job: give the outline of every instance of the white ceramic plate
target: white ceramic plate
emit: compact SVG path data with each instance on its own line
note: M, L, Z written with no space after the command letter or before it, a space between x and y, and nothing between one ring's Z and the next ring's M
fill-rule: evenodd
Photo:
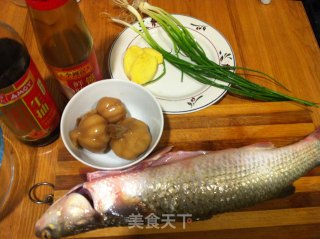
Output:
M158 100L164 113L173 114L179 114L193 112L202 109L211 105L218 101L226 92L226 90L208 86L198 82L185 74L182 76L181 72L166 61L166 75L162 78L154 83L145 86ZM226 65L235 66L235 59L233 51L230 45L221 33L206 23L200 20L191 17L179 15L174 15L191 33L203 48L207 54L208 58L221 65ZM128 47L135 45L142 47L148 47L148 45L139 35L129 28L126 28L118 37L112 46L109 58L109 70L112 78L128 79L123 68L123 60L124 54ZM171 41L159 25L150 18L145 18L144 21L154 39L166 50L171 51L173 46ZM159 76L163 70L162 64L157 71ZM139 27L139 23L135 23L135 27ZM227 85L226 83L218 81L219 83Z

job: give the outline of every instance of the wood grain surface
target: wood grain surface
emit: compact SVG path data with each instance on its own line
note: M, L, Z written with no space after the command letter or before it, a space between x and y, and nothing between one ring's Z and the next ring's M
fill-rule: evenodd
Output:
M235 53L237 65L258 69L272 75L289 89L292 95L320 103L320 71L319 62L320 56L319 47L313 34L301 1L287 0L274 0L268 5L261 4L259 0L174 0L168 1L152 0L151 2L173 13L186 15L201 19L219 30L228 40ZM228 94L215 105L195 113L180 115L165 115L165 129L158 148L168 145L173 145L175 150L216 150L231 147L237 147L260 141L271 141L277 146L287 145L304 137L320 125L320 109L302 107L292 103L284 102L273 103L257 102ZM190 223L184 230L178 222L175 229L165 228L160 230L130 229L125 227L102 229L78 235L73 238L216 238L227 239L274 238L320 238L320 169L317 168L295 182L296 191L293 195L261 203L253 207L218 215L209 220ZM60 139L48 146L37 148L27 146L17 141L8 129L4 125L4 134L8 143L13 145L11 152L16 155L16 175L13 189L5 214L0 217L0 238L34 238L34 223L49 206L33 204L28 198L28 190L34 183L45 181L55 183L56 187L54 193L48 186L38 190L39 198L53 192L57 199L76 184L84 181L85 172L94 170L77 162L65 149ZM80 6L94 39L98 60L106 79L109 75L107 67L108 55L111 45L123 28L107 21L99 13L106 11L113 15L119 14L118 9L114 8L111 0L81 0ZM39 53L29 18L26 9L15 5L8 0L0 0L0 20L8 23L15 28L24 40L37 66L49 85L61 107L64 107L65 101ZM281 90L276 86L243 72L249 79L274 89Z

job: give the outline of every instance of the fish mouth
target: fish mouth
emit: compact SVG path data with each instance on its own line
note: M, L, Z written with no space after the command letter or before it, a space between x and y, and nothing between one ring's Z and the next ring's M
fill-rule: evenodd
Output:
M47 228L41 231L41 238L44 239L57 239L60 237L54 237L52 231L53 230L51 230Z
M56 228L54 229L50 228L50 225L41 230L37 230L37 227L36 230L36 235L38 238L45 239L57 239L61 238L60 232L61 231Z

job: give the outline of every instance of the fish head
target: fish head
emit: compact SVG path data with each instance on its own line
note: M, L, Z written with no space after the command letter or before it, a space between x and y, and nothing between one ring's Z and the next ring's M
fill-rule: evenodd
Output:
M45 239L57 239L61 237L79 233L85 231L97 228L101 225L101 215L95 211L89 198L82 194L77 192L73 192L68 194L54 203L43 215L37 222L35 227L36 235L37 237Z

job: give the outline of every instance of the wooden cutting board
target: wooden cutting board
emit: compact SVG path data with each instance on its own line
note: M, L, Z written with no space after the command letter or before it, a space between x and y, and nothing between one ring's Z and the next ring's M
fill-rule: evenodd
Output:
M208 108L191 114L173 115L165 115L165 128L158 148L170 145L174 146L174 150L216 150L233 147L238 147L259 142L271 141L277 146L282 146L296 142L315 130L310 111L306 108L290 103L256 103L225 105L215 105ZM138 239L143 235L149 238L187 238L198 237L200 231L208 236L213 235L222 236L218 238L229 238L228 233L239 229L239 238L246 238L248 231L256 230L257 236L261 231L265 235L277 233L278 237L285 236L287 230L307 230L311 226L319 227L320 223L320 168L317 168L295 182L296 192L292 195L283 198L267 201L252 207L233 212L218 215L209 220L187 224L184 230L182 223L176 223L176 228L150 229L131 229L124 227L101 229L74 236L73 238L101 238L106 236L111 237L131 237L135 234ZM94 170L78 162L62 147L59 151L59 155L57 163L54 199L60 197L75 185L84 182L86 173Z

